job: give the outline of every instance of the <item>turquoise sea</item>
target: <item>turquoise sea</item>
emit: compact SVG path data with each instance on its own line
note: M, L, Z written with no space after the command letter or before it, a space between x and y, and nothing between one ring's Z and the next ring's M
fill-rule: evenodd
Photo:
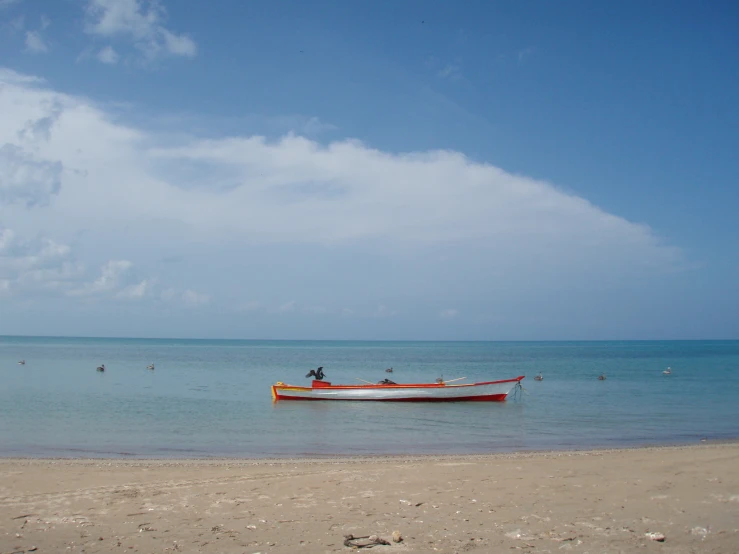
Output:
M305 457L370 454L478 453L682 443L739 438L739 341L571 342L364 342L184 340L0 337L0 456L85 457ZM304 374L321 365L332 383L358 383L357 378L375 382L388 376L398 382L430 382L442 374L446 380L466 376L468 382L527 376L523 383L527 393L502 403L420 403L272 402L269 385L279 380L293 384L309 383ZM538 383L532 379L541 370L545 379ZM605 381L596 380L601 371L608 375ZM106 373L94 370L104 362ZM670 365L672 376L661 374ZM393 366L391 377L383 369ZM145 369L153 361L155 371Z

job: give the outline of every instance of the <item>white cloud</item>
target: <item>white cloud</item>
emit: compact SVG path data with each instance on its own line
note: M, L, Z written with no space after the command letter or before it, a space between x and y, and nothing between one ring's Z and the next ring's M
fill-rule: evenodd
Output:
M190 289L182 290L171 288L162 288L154 278L141 278L135 270L133 263L128 260L110 260L101 267L99 277L92 281L82 283L81 286L68 290L67 294L74 297L101 298L129 301L139 301L143 300L162 301L167 303L189 308L205 306L211 302L211 296Z
M115 50L111 46L107 46L99 51L97 55L97 58L100 62L108 64L115 64L119 61L119 56Z
M22 147L9 143L0 146L0 205L4 204L21 203L29 207L48 204L52 196L57 195L61 187L61 176L63 167L60 161L42 159L26 151Z
M195 42L190 38L184 35L177 35L165 29L161 29L161 33L164 39L164 46L166 51L174 55L192 57L196 55L197 49Z
M36 53L43 53L48 52L48 47L46 43L40 34L40 31L27 31L26 33L25 42L26 48L29 52Z
M92 282L84 284L82 287L70 291L70 294L75 295L86 296L113 292L117 293L123 289L137 284L135 275L133 271L133 264L127 260L111 260L102 267L100 276Z
M181 297L184 304L189 307L195 307L204 306L210 304L211 300L211 295L199 293L189 289L182 293Z
M87 23L85 29L88 34L106 38L126 38L131 40L134 46L150 60L166 55L193 57L197 52L197 44L185 34L177 34L166 28L163 23L166 18L166 11L158 1L134 0L90 0L87 6ZM111 63L102 59L106 63Z
M309 243L331 243L372 238L411 240L426 242L472 239L488 239L489 247L509 251L513 245L530 256L533 250L552 253L551 244L575 257L599 256L598 252L628 252L645 260L673 258L677 251L663 246L648 228L604 212L583 199L561 191L546 182L509 174L493 166L472 162L460 153L450 151L398 154L377 151L351 139L324 145L290 134L275 143L260 137L236 137L219 140L194 139L186 146L153 148L147 151L148 159L168 164L199 164L214 171L228 169L237 185L223 194L207 194L207 187L196 192L164 187L187 224L206 232L218 232L217 228L225 222L245 240ZM219 212L218 224L200 216ZM191 202L207 208L195 212L185 206Z
M213 298L211 295L197 292L193 290L189 289L183 291L170 288L162 290L156 289L153 294L157 298L169 304L187 308L194 308L203 307L209 305Z
M11 5L19 3L22 0L0 0L0 9L4 9L10 7Z
M33 292L54 291L62 293L71 287L84 275L84 266L72 257L70 247L42 237L30 240L20 238L12 229L0 227L0 279L3 283L2 287L4 292L10 294L17 291L22 293Z
M147 299L158 300L186 307L197 307L209 304L212 296L188 289L181 292L173 288L163 289L158 285L156 279L139 277L134 269L134 264L127 260L110 260L101 266L98 277L91 279L85 265L76 258L71 247L43 237L23 239L12 229L0 226L0 291L5 295L24 295L29 298L40 293L99 301L119 300L132 301Z
M68 217L78 217L94 206L107 211L105 222L155 215L184 225L205 239L227 233L241 241L334 244L339 242L379 238L422 242L485 239L490 247L536 249L544 254L558 251L591 256L620 254L637 259L675 260L680 255L676 249L663 245L646 225L636 224L602 210L580 197L562 191L548 183L509 173L491 165L474 162L454 150L395 154L374 149L352 139L323 144L291 134L271 143L259 136L213 140L191 137L175 147L153 134L121 125L88 100L54 92L12 72L0 92L0 111L7 115L0 125L0 143L9 141L32 122L47 118L56 110L52 136L36 145L33 157L15 145L5 149L6 167L32 161L44 169L41 175L58 177L59 164L71 169L64 185L70 201L80 200ZM208 171L229 173L232 187L210 189ZM199 183L188 183L177 170L185 165L203 169ZM40 179L48 193L58 190Z
M459 311L455 309L445 309L440 312L440 317L446 319L451 319L455 318L459 315Z
M58 93L36 78L0 70L0 153L0 191L5 224L28 233L40 228L60 242L82 241L97 257L90 267L101 267L101 260L127 260L136 266L104 265L98 274L75 285L77 291L108 290L103 297L215 307L216 299L195 290L210 290L214 279L233 296L233 312L240 305L267 313L306 314L299 306L326 306L327 313L358 317L405 317L408 311L403 298L417 293L431 314L451 314L449 306L473 319L479 295L545 290L553 284L573 290L585 283L620 282L629 276L683 267L683 252L664 243L648 226L628 221L543 181L513 174L450 150L392 153L349 139L324 144L291 133L274 142L259 136L234 136L217 140L182 134L176 139L124 124L120 113L85 98ZM149 268L153 258L161 259L163 247L182 255L181 267L196 253L209 258L165 276L135 275L135 267ZM245 289L251 298L293 298L290 302L265 307L247 304ZM376 269L390 258L402 270ZM370 254L373 261L367 270L357 261ZM380 289L378 283L392 283L392 290ZM17 177L18 166L32 179ZM321 263L315 260L302 252L321 255Z

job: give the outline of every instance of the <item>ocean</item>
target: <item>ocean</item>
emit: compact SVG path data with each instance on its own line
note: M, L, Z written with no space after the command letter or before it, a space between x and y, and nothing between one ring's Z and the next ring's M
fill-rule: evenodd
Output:
M5 337L0 337L0 457L54 457L169 458L246 457L250 458L315 457L346 455L469 454L538 450L558 450L687 443L739 437L739 341L509 342L365 342ZM466 376L465 382L504 379L526 374L523 392L505 402L473 403L272 402L270 387L275 381L307 385L306 372L323 365L327 380L335 384L392 379L397 382L431 382L441 375L448 380ZM541 371L545 379L539 383L532 378ZM96 372L96 366L105 363L105 373ZM672 375L661 374L669 365ZM596 379L605 371L606 381ZM154 372L145 368L154 362Z

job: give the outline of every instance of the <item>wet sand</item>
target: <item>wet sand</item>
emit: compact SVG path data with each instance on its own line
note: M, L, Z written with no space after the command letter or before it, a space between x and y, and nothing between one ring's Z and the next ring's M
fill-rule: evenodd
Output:
M298 553L351 552L353 548L344 545L345 535L382 537L392 544L369 549L374 554L385 552L510 552L604 552L739 553L739 443L690 446L582 452L525 453L506 455L256 461L238 460L165 460L143 461L99 460L0 460L0 552L111 552ZM653 540L646 533L664 534L664 543ZM399 531L403 542L392 542L392 531Z

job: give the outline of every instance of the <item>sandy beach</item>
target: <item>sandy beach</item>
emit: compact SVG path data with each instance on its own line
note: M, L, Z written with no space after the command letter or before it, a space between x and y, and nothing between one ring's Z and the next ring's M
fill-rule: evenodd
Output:
M739 552L739 443L581 452L522 453L510 455L255 461L237 460L124 461L118 460L0 460L0 552L120 552L297 553L351 552L354 547L344 545L346 534L361 537L376 535L391 544L373 546L371 552L585 552ZM394 530L402 537L401 543L392 540Z

